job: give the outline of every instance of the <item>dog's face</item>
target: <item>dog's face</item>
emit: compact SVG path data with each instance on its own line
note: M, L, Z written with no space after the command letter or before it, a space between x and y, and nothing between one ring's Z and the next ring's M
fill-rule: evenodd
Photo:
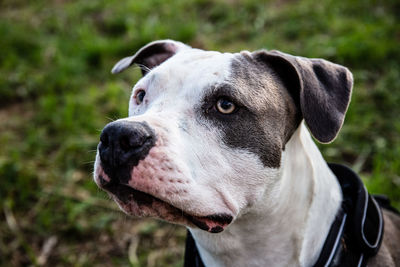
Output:
M350 95L351 76L345 68L323 61L314 62L277 52L245 52L234 54L205 51L191 48L178 42L166 40L149 44L133 56L122 60L112 70L118 72L135 63L139 65L145 75L133 88L129 104L129 117L111 123L105 127L101 135L96 158L94 178L99 187L107 191L123 210L130 215L157 217L168 221L202 229L213 233L220 232L234 220L267 194L273 197L275 185L279 180L285 145L304 117L311 131L318 140L325 142L333 140L341 126ZM316 100L311 98L317 98L323 102L324 113L333 114L319 123L318 116L305 114L309 112L303 105ZM323 130L313 130L315 123L327 125ZM330 91L324 91L321 81L329 84ZM310 78L320 83L308 85ZM331 98L340 92L340 99ZM311 110L321 112L312 104ZM336 75L332 84L332 79L327 74Z

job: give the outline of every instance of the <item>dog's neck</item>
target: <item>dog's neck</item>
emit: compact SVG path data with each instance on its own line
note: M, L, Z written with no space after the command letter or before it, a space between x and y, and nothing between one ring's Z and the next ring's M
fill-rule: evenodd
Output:
M335 177L327 165L303 123L302 123L286 145L283 155L280 176L273 188L269 188L262 199L238 217L236 221L223 232L219 234L212 234L199 230L191 230L202 259L206 266L311 266L317 259L334 218L341 204L342 197L340 187Z

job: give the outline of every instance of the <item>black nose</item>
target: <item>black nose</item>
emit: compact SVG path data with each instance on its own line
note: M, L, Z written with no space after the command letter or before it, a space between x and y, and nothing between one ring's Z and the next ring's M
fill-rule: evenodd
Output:
M104 169L111 177L115 169L119 169L123 168L136 166L140 160L146 157L150 149L154 146L156 138L153 130L144 122L121 121L117 121L108 124L103 130L100 136L99 151L100 158Z

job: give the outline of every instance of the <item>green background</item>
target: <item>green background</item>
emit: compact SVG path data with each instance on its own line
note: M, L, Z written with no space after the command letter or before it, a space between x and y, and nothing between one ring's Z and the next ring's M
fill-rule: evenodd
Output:
M46 265L51 266L178 266L182 264L185 228L149 219L143 220L132 219L119 212L116 206L92 181L93 162L99 134L104 125L114 119L127 116L127 108L130 89L141 75L137 68L116 76L110 74L110 69L120 58L130 55L150 41L167 38L179 40L199 48L232 52L243 50L276 49L289 53L309 57L321 57L349 67L355 78L354 93L344 126L338 138L332 145L319 145L327 160L347 164L360 173L371 192L386 194L392 198L396 207L400 208L400 21L400 1L349 0L345 1L293 0L270 1L248 0L182 0L172 1L150 0L108 1L68 0L36 1L2 0L0 4L0 266Z

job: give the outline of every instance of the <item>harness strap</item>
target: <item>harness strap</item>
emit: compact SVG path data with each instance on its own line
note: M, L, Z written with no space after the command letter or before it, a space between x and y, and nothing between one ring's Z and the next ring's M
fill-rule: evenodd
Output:
M359 267L366 266L368 259L378 253L382 241L384 225L381 208L379 206L373 196L369 195L360 178L348 167L338 164L328 164L330 168L337 178L342 190L343 200L341 207L333 223L317 261L313 266L316 267L328 266L332 267L341 266L355 266ZM338 229L337 225L343 222L345 221L343 229ZM335 241L340 239L340 243Z

